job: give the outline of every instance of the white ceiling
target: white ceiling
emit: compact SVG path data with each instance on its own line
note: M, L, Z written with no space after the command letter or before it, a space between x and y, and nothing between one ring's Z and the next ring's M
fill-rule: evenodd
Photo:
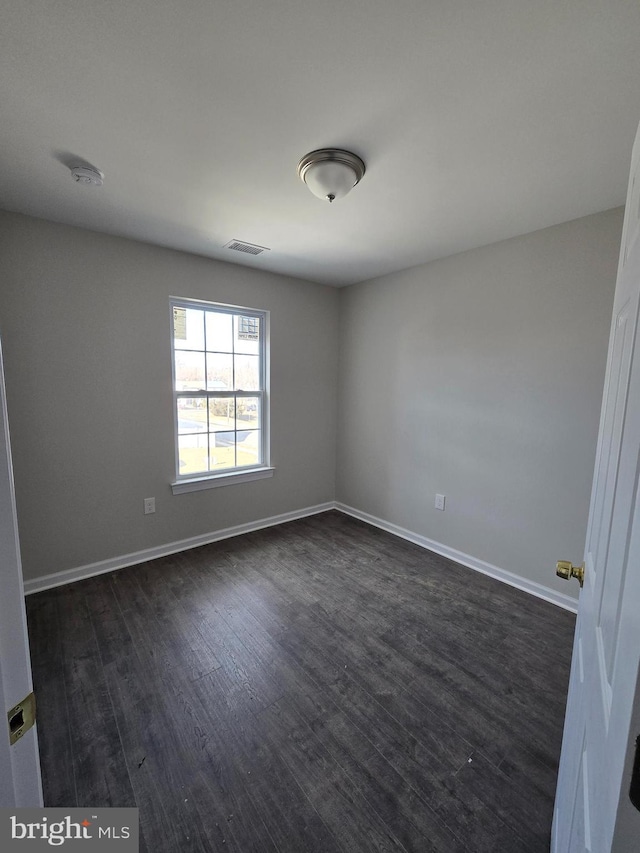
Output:
M623 204L633 138L640 116L640 2L633 0L215 0L0 0L0 207L334 285L348 284ZM331 205L314 197L296 176L297 160L310 150L324 146L348 147L366 160L367 174L348 197ZM105 172L105 185L98 190L74 184L67 166L86 160ZM222 248L232 238L269 246L272 251L253 258Z

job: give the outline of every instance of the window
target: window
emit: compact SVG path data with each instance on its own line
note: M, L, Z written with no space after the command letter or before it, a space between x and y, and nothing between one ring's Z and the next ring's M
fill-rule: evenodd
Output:
M172 485L174 493L272 475L268 466L266 374L266 312L175 298L171 303L172 313L172 341L176 450L176 482Z

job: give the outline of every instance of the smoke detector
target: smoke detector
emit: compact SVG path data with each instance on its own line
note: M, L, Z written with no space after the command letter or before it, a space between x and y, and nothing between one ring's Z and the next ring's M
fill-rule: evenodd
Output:
M104 177L104 173L95 168L86 166L77 166L71 168L71 172L72 176L76 182L86 185L99 186L103 186Z

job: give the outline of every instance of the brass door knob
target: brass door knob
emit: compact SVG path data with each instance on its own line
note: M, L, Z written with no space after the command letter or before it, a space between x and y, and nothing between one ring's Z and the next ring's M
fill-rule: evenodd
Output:
M556 565L556 575L564 579L568 580L573 577L578 579L581 588L583 587L585 571L585 566L584 562L581 566L573 566L570 561L558 561Z

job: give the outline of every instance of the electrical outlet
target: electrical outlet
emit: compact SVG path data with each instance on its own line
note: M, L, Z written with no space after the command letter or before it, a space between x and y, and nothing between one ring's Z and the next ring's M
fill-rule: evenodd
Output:
M435 508L438 510L445 511L445 499L446 501L445 495L440 494L436 494L435 499Z
M150 514L155 513L156 509L155 504L155 497L144 498L144 514Z

